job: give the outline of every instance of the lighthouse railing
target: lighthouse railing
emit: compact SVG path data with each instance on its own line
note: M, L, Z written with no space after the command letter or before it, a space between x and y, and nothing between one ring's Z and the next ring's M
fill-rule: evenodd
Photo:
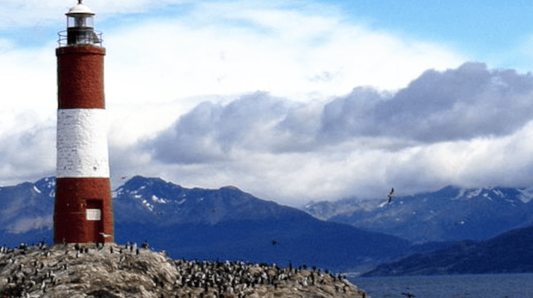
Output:
M101 48L103 41L102 36L102 32L93 30L80 32L76 32L75 34L70 34L67 30L58 32L58 41L59 47L88 44L93 45L100 46Z

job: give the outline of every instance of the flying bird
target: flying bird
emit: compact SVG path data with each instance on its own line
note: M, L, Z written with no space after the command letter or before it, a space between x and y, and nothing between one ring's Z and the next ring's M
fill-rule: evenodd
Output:
M401 293L401 294L409 298L416 297L416 296L408 292L405 292Z
M388 195L387 194L388 199L388 203L390 203L392 200L394 196L393 197L394 189L393 187Z
M113 237L112 236L112 235L101 232L100 235L104 237L105 238Z
M388 204L391 203L392 200L394 196L394 188L392 188L390 192L387 196L387 201L384 202L379 204L379 207L382 208Z

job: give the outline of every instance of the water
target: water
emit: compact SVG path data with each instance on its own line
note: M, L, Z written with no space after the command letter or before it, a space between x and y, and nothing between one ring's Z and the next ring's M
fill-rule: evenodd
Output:
M533 297L533 274L487 274L485 275L459 275L437 276L392 277L350 278L350 281L355 284L358 288L365 290L370 297L375 298L387 298L391 297L406 298L400 293L410 293L419 298L519 298Z

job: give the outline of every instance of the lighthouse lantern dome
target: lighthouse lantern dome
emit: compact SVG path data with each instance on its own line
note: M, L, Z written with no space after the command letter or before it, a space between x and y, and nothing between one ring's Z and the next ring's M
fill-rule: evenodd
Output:
M78 0L78 4L71 8L69 10L66 14L67 20L66 44L64 44L64 35L60 31L60 38L59 42L61 46L65 45L70 46L82 44L92 44L101 45L101 33L94 30L94 19L95 13L87 6L82 3L82 0Z
M79 27L82 28L94 28L94 17L95 13L87 6L83 4L81 0L79 0L79 3L73 7L66 13L67 17L67 28Z

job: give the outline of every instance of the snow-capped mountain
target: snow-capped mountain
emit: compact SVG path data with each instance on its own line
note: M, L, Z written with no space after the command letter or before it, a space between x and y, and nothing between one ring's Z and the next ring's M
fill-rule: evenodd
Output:
M368 231L379 232L393 235L416 242L471 240L486 240L499 234L512 229L533 225L533 193L532 189L508 188L489 188L465 189L449 186L436 192L419 194L411 196L396 197L387 205L385 197L382 201L370 200L347 199L335 202L322 202L309 204L302 209L319 218L334 222L349 224Z
M322 220L328 220L337 216L347 214L353 213L361 211L371 211L377 208L378 206L374 200L363 200L355 198L348 198L335 201L322 201L316 202L312 201L306 204L302 209L313 216Z
M19 235L51 232L53 225L51 214L53 209L55 190L55 178L44 178L35 183L26 182L15 186L0 187L0 232Z
M114 191L115 241L119 243L149 241L152 247L166 250L172 258L239 260L284 264L306 264L334 270L353 270L360 265L375 264L415 252L423 253L456 246L452 243L413 246L407 241L384 233L419 242L443 240L484 240L517 227L532 225L533 189L496 188L466 189L447 187L437 192L394 198L390 204L383 204L387 198L380 201L350 199L333 202L312 203L305 207L306 211L329 221L319 220L304 211L259 199L234 187L225 187L218 189L189 189L155 178L137 177L131 179ZM0 187L0 244L13 247L22 242L35 243L44 239L51 244L53 224L52 220L55 184L55 178L46 178L33 183L24 183L14 186Z
M376 261L398 256L406 252L410 245L407 241L391 236L362 231L347 225L321 221L298 209L259 199L234 187L225 187L213 190L195 188L189 189L155 178L148 178L136 176L116 190L114 203L116 223L116 242L139 241L146 239L155 247L167 250L172 255L179 258L212 259L236 259L286 264L290 262L311 264L332 269L348 269L369 261Z
M356 266L370 262L375 263L399 257L408 251L410 245L408 241L392 236L363 231L348 225L321 221L300 210L256 198L233 187L225 187L214 190L184 188L157 178L138 177L131 179L114 191L115 242L121 244L128 242L143 243L146 239L154 249L166 250L172 258L238 260L279 264L286 266L290 263L307 265L332 270L353 270ZM54 178L46 178L34 183L25 183L11 187L0 187L0 208L2 213L0 235L0 243L12 247L22 242L35 243L43 240L52 243L53 224Z
M259 199L234 187L225 187L218 189L204 189L198 188L188 189L163 180L158 178L147 178L136 176L131 179L114 191L115 220L122 223L137 222L149 222L159 225L192 224L214 224L225 221L238 220L251 220L274 219L282 217L297 217L302 215L299 210Z

